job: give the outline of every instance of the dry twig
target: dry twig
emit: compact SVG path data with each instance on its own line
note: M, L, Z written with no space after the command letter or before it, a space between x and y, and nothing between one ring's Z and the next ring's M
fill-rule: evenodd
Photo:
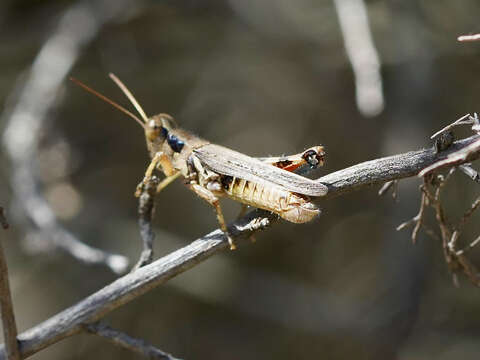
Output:
M139 207L138 211L139 215L139 227L143 245L143 249L137 264L133 267L132 272L147 264L151 263L153 256L153 242L155 235L153 231L151 222L152 220L154 209L154 200L157 190L157 185L159 184L159 180L155 175L142 189L139 199Z
M392 189L392 198L395 200L399 199L398 198L398 180L394 180L386 182L383 186L382 186L378 192L379 197L380 196L383 196L385 193L391 189Z
M114 344L123 348L139 354L149 359L174 360L180 360L167 353L164 352L152 345L142 339L134 338L124 333L114 329L100 322L92 324L86 325L86 328L88 332L106 339Z
M458 37L457 40L460 42L469 42L476 41L480 40L480 34L473 34L471 35L463 35Z
M422 195L421 199L420 208L418 214L414 217L408 221L403 223L398 226L397 226L396 230L399 231L403 229L408 226L414 225L414 228L411 235L412 242L415 244L417 239L418 232L421 227L423 223L423 217L428 200L427 201L427 196L424 191L422 185Z
M480 237L471 242L468 246L461 250L456 249L457 242L463 228L473 213L480 205L480 198L477 198L455 226L450 224L447 218L442 202L441 197L442 191L451 175L455 172L455 168L451 168L447 175L426 176L422 188L421 209L418 215L411 220L399 226L397 231L412 223L417 223L415 228L417 231L422 227L430 235L434 234L431 229L426 227L422 220L426 205L428 205L434 210L436 222L441 234L439 238L436 234L435 237L441 240L445 260L449 269L452 272L454 284L458 285L457 273L462 272L475 286L480 286L480 277L476 268L465 256L466 251L472 248L480 241Z
M431 140L443 133L448 131L457 126L467 124L473 124L472 120L468 119L472 116L470 114L466 114L452 123L443 128L435 133L431 136Z
M4 208L0 206L0 223L3 229L5 230L9 228L9 224L6 218Z
M470 166L472 165L468 163L467 163L459 166L458 167L462 172L475 182L480 183L480 176L478 172Z
M7 358L13 360L20 360L20 356L19 345L17 341L17 331L10 288L8 274L8 269L2 243L0 240L0 307L3 329ZM0 221L5 231L8 227L8 223L5 217L2 206L0 209Z

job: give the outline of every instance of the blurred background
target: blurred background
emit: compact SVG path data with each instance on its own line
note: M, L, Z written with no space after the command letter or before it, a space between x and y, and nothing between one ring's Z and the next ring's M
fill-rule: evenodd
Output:
M142 248L137 225L137 201L132 194L149 161L142 129L131 119L67 80L72 75L128 108L133 108L107 75L112 71L127 84L149 116L163 111L174 116L182 126L211 141L254 156L293 154L320 143L327 148L326 166L311 176L315 177L371 159L431 146L430 135L466 113L478 111L480 43L457 43L458 35L479 32L480 3L476 0L449 1L309 0L59 1L4 0L0 5L0 89L2 150L0 178L0 204L6 208L11 229L1 233L7 255L19 332L26 330L112 282L125 267L127 258L134 265ZM309 224L295 225L282 221L258 235L256 244L218 255L107 316L109 324L176 356L188 359L477 359L480 352L480 291L460 276L460 288L454 287L442 254L441 244L421 233L416 246L410 242L410 230L395 231L396 226L417 214L419 205L418 178L401 181L398 200L378 196L376 187L320 203L323 216ZM213 210L177 181L158 196L155 218L155 256L161 257L218 227ZM141 358L91 335L77 335L34 355L33 359ZM478 184L457 173L446 189L447 216L456 221L478 194ZM473 218L459 242L466 245L478 235L478 216ZM234 219L240 206L227 200L223 202L227 219ZM474 249L468 255L473 262L480 265L480 250ZM100 264L85 263L96 258ZM110 268L100 263L107 258Z

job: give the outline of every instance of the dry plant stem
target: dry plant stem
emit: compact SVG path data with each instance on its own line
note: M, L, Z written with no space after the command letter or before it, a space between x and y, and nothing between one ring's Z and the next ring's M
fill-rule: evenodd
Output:
M420 187L422 191L422 194L420 208L418 214L414 217L408 221L401 224L396 228L397 232L403 229L408 226L415 224L411 237L413 243L415 244L417 238L418 232L423 225L423 217L428 201L427 195L425 192L425 184Z
M20 355L19 346L17 339L17 329L14 314L8 276L8 270L2 242L0 240L0 308L3 328L4 338L6 349L7 359L12 360L17 360L21 359ZM8 224L3 212L3 208L0 207L0 213L1 219L4 229L8 229Z
M480 205L480 196L472 204L470 208L464 214L460 220L455 231L454 232L448 245L450 250L457 255L463 255L467 251L472 248L480 241L480 236L472 242L463 249L458 251L456 249L456 243L465 225L475 211Z
M97 321L113 310L129 302L183 272L206 260L211 256L228 248L228 244L222 231L217 229L209 234L174 252L122 277L76 304L18 336L22 357L27 357L62 339L80 332L85 325ZM368 186L375 185L388 181L417 175L420 170L440 160L450 152L469 145L480 137L475 136L455 142L448 150L438 154L431 148L369 161L327 175L317 180L329 186L329 193L318 200L323 200L348 193ZM254 210L238 221L229 226L229 232L238 244L241 244L240 239L248 238L255 230L261 229L278 218L274 215L260 210ZM5 349L0 346L0 359L5 359Z
M361 163L348 168L331 173L317 180L327 185L329 189L327 195L318 199L321 200L338 196L368 186L381 184L393 180L400 179L417 175L422 169L446 158L448 155L465 147L480 139L480 136L476 135L455 142L446 150L437 154L433 148L416 151L373 160ZM467 161L475 160L479 157L480 153L474 153Z
M379 197L380 196L383 196L387 191L393 187L396 181L388 181L382 186L378 192Z
M441 129L431 136L431 139L433 139L439 135L455 127L456 126L466 124L470 124L470 125L474 122L470 120L464 121L465 120L469 118L470 118L470 114L466 114L452 123Z
M143 249L140 258L137 263L133 268L132 272L147 264L151 263L153 256L153 242L155 235L153 231L151 222L154 210L154 198L157 191L157 187L159 183L159 179L154 176L150 181L146 183L139 198L139 223L140 233L143 244Z
M469 165L471 164L463 164L458 167L465 175L466 175L475 182L480 183L480 176L478 172Z
M480 34L474 34L472 35L463 35L458 37L457 40L460 42L465 42L476 41L480 40Z
M100 322L93 324L86 325L86 330L90 333L106 339L116 345L139 354L150 359L173 360L179 360L171 355L162 351L154 346L141 339L134 338L124 333L114 329Z
M9 225L5 215L4 208L0 206L0 223L3 229L5 230L9 228Z
M423 222L423 217L425 210L427 202L427 197L422 191L422 195L420 209L418 215L416 216L416 220L417 220L411 236L413 244L414 243L416 243L418 232Z
M463 255L464 253L472 248L477 245L480 241L480 236L478 236L478 237L463 249L456 252L457 255Z
M440 178L440 182L433 182L432 185L434 192L429 191L427 186L425 186L425 192L435 211L436 220L441 232L442 245L445 259L450 271L452 272L454 284L458 286L457 272L462 271L475 286L480 286L480 279L477 268L463 255L464 251L457 252L455 248L461 229L480 203L479 198L474 202L469 210L465 213L455 231L451 230L452 226L448 224L442 204L440 195L442 190L455 168L452 168L444 179Z
M461 230L472 215L478 208L480 205L480 197L478 197L472 204L470 208L470 209L467 210L462 217L459 223L458 230Z

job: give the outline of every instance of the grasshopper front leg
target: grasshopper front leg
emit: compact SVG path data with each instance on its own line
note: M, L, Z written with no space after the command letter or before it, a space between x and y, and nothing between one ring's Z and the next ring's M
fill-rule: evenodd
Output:
M146 171L143 179L137 186L135 194L136 197L139 197L145 185L151 180L154 170L160 166L162 170L167 177L158 185L157 189L157 193L161 191L173 181L181 175L180 173L175 171L167 155L162 152L157 152L151 161Z

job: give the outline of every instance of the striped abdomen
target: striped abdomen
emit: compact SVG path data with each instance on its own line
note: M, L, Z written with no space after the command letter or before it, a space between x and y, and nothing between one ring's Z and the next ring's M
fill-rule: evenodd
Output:
M295 223L304 223L310 221L321 212L310 200L307 196L302 195L285 190L278 186L267 183L266 184L256 183L228 176L223 176L222 181L226 194L231 198L242 203L273 212L277 214L286 220Z

